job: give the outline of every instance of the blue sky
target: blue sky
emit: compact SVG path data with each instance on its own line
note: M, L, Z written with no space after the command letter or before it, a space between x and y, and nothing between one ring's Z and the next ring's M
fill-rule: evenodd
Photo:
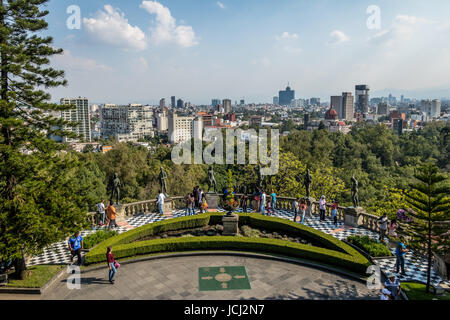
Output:
M413 0L384 1L344 0L221 0L168 0L154 1L132 0L123 1L71 0L49 0L48 33L54 37L54 46L64 48L65 54L53 59L54 66L65 70L69 86L51 90L54 101L64 96L85 96L95 103L156 103L163 97L167 99L173 95L196 104L209 103L212 98L230 98L234 101L245 96L247 102L269 102L289 81L298 98L320 97L325 100L344 91L354 91L354 84L369 84L372 89L372 95L403 94L408 97L450 97L450 6L450 0L417 1ZM70 5L78 5L81 11L81 29L67 29L66 22L70 15L66 11ZM371 4L380 8L380 28L369 29L366 22L370 16L366 11Z

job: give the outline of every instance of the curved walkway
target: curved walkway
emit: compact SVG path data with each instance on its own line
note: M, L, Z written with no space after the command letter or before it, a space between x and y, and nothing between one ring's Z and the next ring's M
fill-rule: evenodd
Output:
M379 299L379 292L369 290L364 283L339 275L291 263L256 258L235 256L213 256L194 256L167 258L127 264L122 266L118 271L114 285L109 283L107 277L107 268L91 271L81 274L81 288L77 290L68 290L66 278L53 285L41 298L59 300L66 299L75 300L79 299L98 300L140 299L151 300L236 300L244 299L291 300L305 299L316 300ZM225 267L228 266L245 266L252 289L247 290L213 291L199 291L199 268L208 267Z

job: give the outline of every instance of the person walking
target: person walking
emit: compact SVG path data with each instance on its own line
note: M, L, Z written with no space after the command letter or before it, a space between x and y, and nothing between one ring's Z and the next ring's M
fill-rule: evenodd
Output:
M82 264L81 250L83 249L83 239L81 236L79 231L77 231L73 237L69 238L68 245L69 249L71 253L71 263L73 262L73 258L77 255L77 264L80 265Z
M112 247L108 247L107 250L106 256L108 268L109 270L109 282L112 284L114 284L114 276L116 275L117 271L117 267L121 266L115 260L114 256L112 252Z
M334 200L333 204L332 205L332 209L331 214L335 227L337 227L337 223L338 221L337 217L338 213L338 204L337 200Z
M299 213L299 201L298 203L297 199L294 199L293 203L292 201L292 206L294 213L294 220L292 221L296 222L297 217Z
M156 204L157 202L158 206L159 212L162 216L164 214L163 209L164 204L165 196L162 192L163 191L160 191L158 196Z
M305 199L304 198L301 202L300 208L301 212L301 219L300 223L303 224L304 224L306 212L308 205L307 207L307 203Z
M379 238L380 242L383 242L386 235L388 220L387 213L383 213L383 215L378 219L378 223L380 232L380 236Z
M105 213L106 213L105 209L106 209L104 204L104 200L102 199L100 203L97 204L97 224L100 226L104 226L105 224Z
M260 207L260 211L262 215L265 215L266 201L266 194L264 190L261 190L261 194Z
M401 273L402 275L406 275L405 269L404 268L405 260L405 256L408 251L404 243L403 237L402 236L397 243L395 254L396 256L396 261L395 265L396 271L394 271L398 274L401 268Z
M270 196L271 196L271 206L273 210L273 212L275 212L276 206L276 194L273 188L272 191L272 192Z
M272 201L270 197L267 201L267 213L269 216L272 212Z
M116 223L116 215L117 213L115 207L114 209L114 204L112 200L110 200L110 203L107 210L107 214L109 219L109 224L108 229L111 230L111 228L119 227L118 226Z
M320 221L325 221L326 203L327 205L325 195L322 195L322 196L319 201L320 219Z

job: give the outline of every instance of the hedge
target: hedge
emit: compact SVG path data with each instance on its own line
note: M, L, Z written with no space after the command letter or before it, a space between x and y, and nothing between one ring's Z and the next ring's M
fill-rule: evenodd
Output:
M239 214L241 223L256 227L261 227L276 230L295 233L312 239L322 244L324 248L276 239L261 238L255 239L251 238L218 236L214 237L190 237L161 239L133 242L145 237L163 232L191 228L195 228L218 223L223 215L216 213L209 213L158 222L143 226L106 240L88 253L85 257L85 264L90 264L104 262L106 258L106 250L107 246L113 246L114 255L116 259L152 253L203 250L231 250L275 253L298 258L303 258L341 267L363 274L371 263L367 259L354 249L334 237L297 223L279 218L268 217L255 214Z

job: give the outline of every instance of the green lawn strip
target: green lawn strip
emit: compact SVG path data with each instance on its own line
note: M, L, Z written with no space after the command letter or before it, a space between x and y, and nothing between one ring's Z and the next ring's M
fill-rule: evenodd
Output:
M13 272L8 275L8 282L7 287L24 288L40 288L53 278L57 274L67 266L64 265L39 265L35 266L27 267L26 274L26 278L22 280L18 280L13 278Z
M436 295L432 293L427 293L425 292L426 288L425 284L407 282L403 282L402 281L401 286L403 290L406 294L409 300L431 300L435 299L440 300L450 300L450 295L447 291L444 295Z

